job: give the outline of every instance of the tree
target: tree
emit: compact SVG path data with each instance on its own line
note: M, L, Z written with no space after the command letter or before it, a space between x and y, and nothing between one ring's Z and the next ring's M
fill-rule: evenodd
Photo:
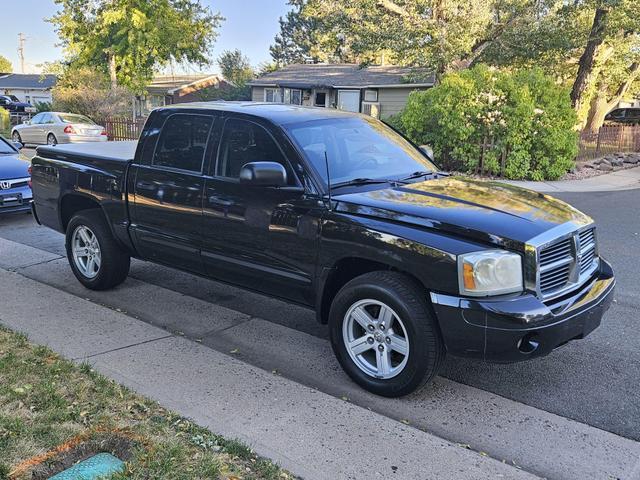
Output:
M131 116L133 95L126 88L118 86L112 87L106 74L89 67L82 67L57 64L47 65L47 71L56 73L59 77L57 82L52 90L53 104L51 108L55 111L64 111L87 115L91 118L99 119L109 117Z
M238 49L233 50L225 50L217 59L217 63L223 76L229 81L233 83L238 87L244 87L248 81L255 77L255 73L250 64L249 59Z
M156 70L165 66L171 61L195 63L202 66L210 63L209 54L223 17L202 6L199 0L55 0L62 9L50 19L62 41L68 60L78 65L94 68L109 75L111 87L122 85L138 93L143 93L145 86Z
M5 57L1 55L0 56L0 73L10 73L14 70L13 69L11 62Z

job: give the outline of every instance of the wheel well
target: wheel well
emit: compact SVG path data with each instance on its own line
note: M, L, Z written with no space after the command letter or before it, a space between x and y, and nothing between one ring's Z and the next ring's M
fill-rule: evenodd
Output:
M63 229L65 232L69 222L74 215L80 211L91 209L99 209L100 206L96 200L80 195L69 194L63 197L61 204L61 220Z
M397 271L406 275L415 281L420 285L424 285L416 277L405 271L400 270L390 265L384 263L362 258L354 257L349 257L340 260L335 264L325 282L321 300L317 314L319 322L327 325L332 301L335 296L343 286L351 280L363 274L375 271Z

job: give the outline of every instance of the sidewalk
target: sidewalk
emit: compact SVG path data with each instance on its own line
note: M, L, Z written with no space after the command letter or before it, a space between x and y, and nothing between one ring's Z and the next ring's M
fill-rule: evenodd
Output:
M234 358L142 322L118 312L25 278L14 272L0 270L0 292L25 292L25 298L15 294L3 302L0 311L0 323L14 330L27 334L31 341L46 345L68 358L91 363L98 371L225 437L239 439L250 445L259 455L269 458L293 473L308 479L412 478L477 480L489 478L536 479L534 475L347 402L249 365Z
M544 193L575 192L589 192L616 191L634 189L640 188L640 167L636 167L580 180L550 181L543 182L527 181L498 180L502 182L540 192Z

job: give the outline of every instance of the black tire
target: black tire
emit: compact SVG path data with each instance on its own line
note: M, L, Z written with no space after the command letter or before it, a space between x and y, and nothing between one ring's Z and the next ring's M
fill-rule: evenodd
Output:
M47 137L47 145L56 146L58 143L57 139L53 133L49 133Z
M386 397L399 397L421 389L436 375L445 356L445 348L437 324L426 300L427 292L407 276L397 272L385 271L378 271L365 274L350 281L339 291L332 303L329 318L330 337L334 352L343 369L355 382L368 391ZM372 299L383 303L391 308L401 320L404 327L409 345L409 354L404 368L393 378L377 378L364 372L354 361L347 350L343 336L343 327L346 315L351 306L364 299Z
M24 144L22 141L20 134L16 131L15 130L12 134L12 141L17 142L18 142L24 145Z
M128 275L130 264L130 256L116 242L106 222L102 211L98 209L82 210L72 217L67 227L65 243L68 261L77 279L86 287L93 290L104 290L112 288L123 282ZM72 251L72 240L74 233L80 226L86 226L95 236L100 247L101 262L96 275L91 278L84 275L77 266Z

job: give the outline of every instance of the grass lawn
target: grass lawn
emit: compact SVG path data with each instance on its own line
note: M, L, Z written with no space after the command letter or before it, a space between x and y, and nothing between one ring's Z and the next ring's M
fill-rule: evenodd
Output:
M93 371L89 365L77 365L60 357L47 348L30 344L25 337L0 327L0 479L44 479L96 453L111 452L126 462L126 470L111 479L290 479L294 477L269 461L259 458L248 448L239 442L222 438L163 408L156 403L138 395Z

